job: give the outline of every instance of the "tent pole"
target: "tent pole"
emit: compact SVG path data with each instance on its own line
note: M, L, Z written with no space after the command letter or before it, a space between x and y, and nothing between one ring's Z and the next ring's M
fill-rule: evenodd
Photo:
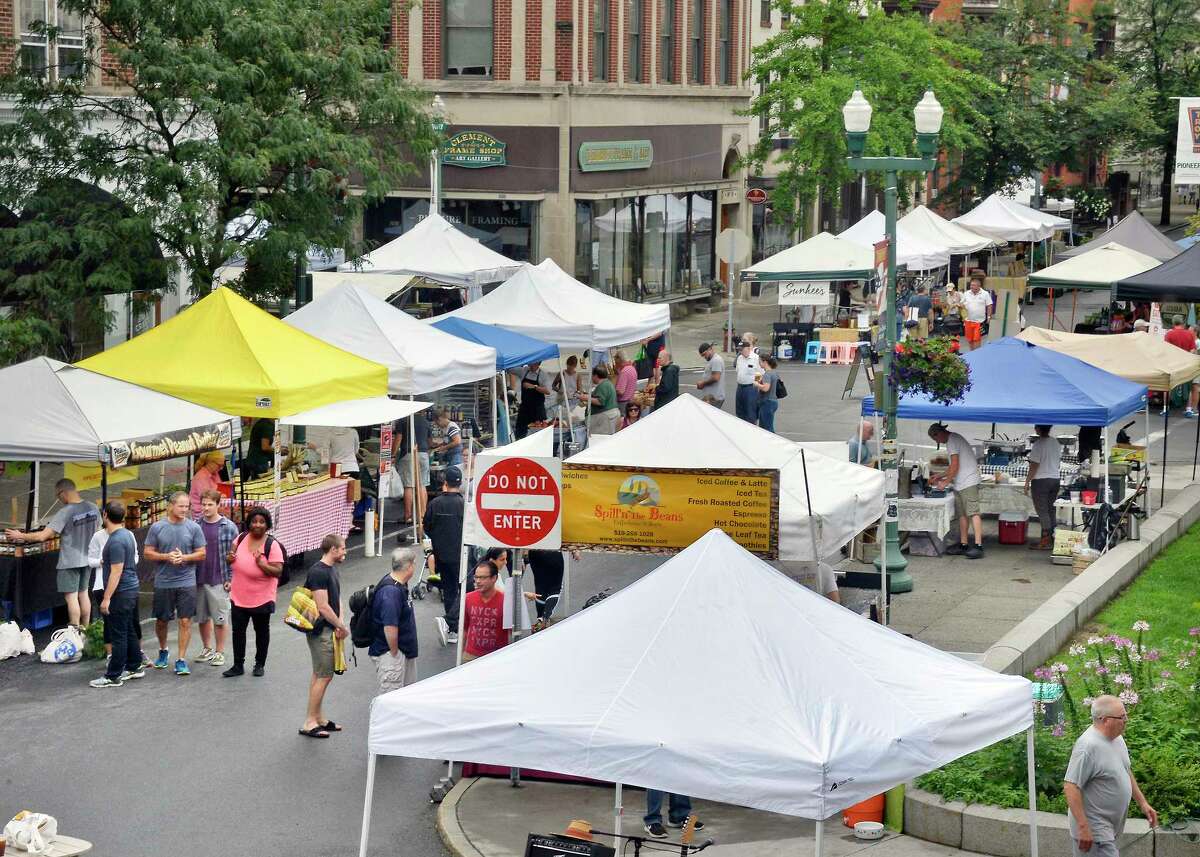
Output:
M1165 402L1163 411L1164 423L1164 432L1161 471L1160 510L1165 503L1165 481L1167 461L1168 438L1169 428L1169 399L1170 391L1167 391L1166 396L1168 397Z
M1147 400L1145 416L1145 434L1146 464L1147 476L1150 477L1150 454L1149 450L1150 444L1150 401L1148 396ZM1151 512L1152 500L1151 479L1148 478L1146 482L1147 487L1146 494L1147 515ZM1200 421L1197 426L1200 427Z
M502 420L505 432L504 437L506 443L511 441L511 435L509 423L508 377L506 371L502 380L503 401Z
M1197 428L1194 449L1194 453L1192 479L1194 481L1196 477L1197 465L1200 460L1200 419L1197 419Z
M815 857L822 857L823 847L823 819L815 819L814 838L814 851Z
M1106 503L1110 502L1109 480L1109 458L1110 454L1109 439L1109 427L1105 426L1102 433L1103 475L1103 485L1099 493L1102 503Z
M34 522L36 518L36 510L38 499L38 483L39 467L37 461L32 461L30 469L30 483L29 500L27 504L25 531L32 531Z
M572 555L569 550L562 551L564 558L564 577L563 582L560 588L560 596L558 604L562 607L564 617L569 616L570 587Z
M573 430L570 413L570 404L566 397L566 391L565 376L562 364L560 359L560 364L559 371L562 402L561 406L565 412L568 431L567 436L569 441L573 442ZM566 459L566 455L565 444L560 444L560 457Z
M365 794L363 816L360 837L359 857L366 857L367 852L372 810L374 782L377 755L370 752L368 759L367 773Z
M1070 331L1073 332L1074 328L1076 313L1078 292L1077 288L1072 291L1072 303L1071 324Z
M1026 734L1027 764L1027 777L1029 805L1030 853L1030 857L1038 857L1037 806L1035 771L1035 725L1031 724Z
M377 480L377 494L379 502L379 511L377 523L378 539L377 555L382 557L383 551L386 493L383 489L383 472L381 471ZM382 423L380 429L380 462L384 461L384 456L391 456L393 450L384 450L382 442L384 434Z
M1047 315L1047 322L1049 329L1054 330L1054 299L1055 293L1053 288L1049 288L1048 291L1049 295L1049 299Z
M456 666L461 665L464 642L463 637L465 606L465 599L467 592L466 582L468 546L464 537L460 545L459 566L459 606L458 621L456 631L458 640L456 644ZM473 488L474 454L467 461L467 470L464 491L466 504L471 504ZM469 452L471 442L468 428L466 434L466 443Z
M101 461L100 463L101 471L101 481L100 485L101 489L101 504L102 506L106 504L108 499L108 487L107 468L105 462ZM189 455L189 464L191 459Z
M281 438L281 431L278 418L275 422L275 428L273 440L273 478L274 506L272 510L273 526L278 528L281 517L281 489L280 480L281 458L280 454Z
M423 487L420 482L420 474L418 461L419 453L415 429L415 413L409 415L409 440L410 462L412 471L413 497L412 508L414 542L419 549L423 540L422 520L423 510L421 500L421 491ZM413 403L414 397L409 394L409 401Z
M615 784L614 803L614 832L617 838L621 837L622 833L622 825L623 807L622 803L623 791L623 785L619 782Z
M500 409L498 383L499 373L494 373L491 380L492 405L491 410L491 414L493 421L493 441L492 448L499 446Z

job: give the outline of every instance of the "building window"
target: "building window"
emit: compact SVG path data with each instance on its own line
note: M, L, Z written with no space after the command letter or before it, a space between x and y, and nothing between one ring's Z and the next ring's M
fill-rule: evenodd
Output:
M733 66L732 41L733 0L718 0L720 7L718 29L719 80L722 85L732 85L734 73Z
M626 25L627 35L627 79L631 82L643 82L642 41L642 24L643 4L642 0L628 0Z
M608 59L608 42L610 4L609 0L593 0L593 18L592 61L591 76L593 80L608 81L609 68Z
M445 198L441 214L465 234L479 241L487 247L515 261L531 261L538 257L536 244L538 203L525 201L487 200L464 200ZM429 214L429 199L390 197L364 211L363 230L365 238L377 246L392 240L410 230Z
M34 76L60 79L84 74L85 33L81 16L65 8L60 8L56 0L19 0L18 5L21 42L20 53L21 69ZM54 33L52 39L46 29Z
M714 194L709 191L594 201L578 201L576 207L576 278L607 294L629 300L656 300L703 291L712 287L715 268L713 233Z
M678 82L676 72L674 50L674 41L677 12L677 0L666 0L664 10L661 41L662 82L673 83Z
M760 5L760 26L765 27L771 27L771 4L770 0L761 0Z
M493 0L446 0L444 35L445 78L473 77L487 78L492 76L493 64Z
M691 5L692 12L690 32L689 60L690 64L690 80L695 83L703 83L703 67L705 34L704 21L704 0L696 0Z

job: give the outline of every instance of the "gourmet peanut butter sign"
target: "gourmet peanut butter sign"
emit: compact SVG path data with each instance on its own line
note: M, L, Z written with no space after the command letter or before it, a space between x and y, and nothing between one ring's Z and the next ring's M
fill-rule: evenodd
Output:
M766 559L778 558L779 471L762 469L729 470L648 468L636 469L602 465L564 464L562 470L563 523L562 538L564 548L664 553L673 553L686 548L715 526L721 529L744 548Z

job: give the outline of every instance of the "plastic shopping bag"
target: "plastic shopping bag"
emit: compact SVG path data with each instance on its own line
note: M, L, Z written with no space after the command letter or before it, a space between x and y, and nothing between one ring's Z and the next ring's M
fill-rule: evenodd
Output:
M7 843L17 851L37 855L45 853L57 838L57 820L52 816L22 809L4 828L4 833Z
M15 657L22 654L33 654L35 650L32 636L28 630L23 630L14 622L0 623L0 660Z
M50 643L41 651L40 660L45 663L73 663L79 661L83 655L85 642L78 629L72 626L56 630L53 634Z

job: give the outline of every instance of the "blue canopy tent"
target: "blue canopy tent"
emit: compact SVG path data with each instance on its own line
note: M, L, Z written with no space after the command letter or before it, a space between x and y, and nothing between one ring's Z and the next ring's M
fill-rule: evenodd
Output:
M1147 388L1107 372L1068 355L1045 349L1011 337L1006 337L963 356L971 371L972 386L962 399L950 405L940 404L922 395L903 395L898 402L897 419L1029 424L1073 425L1103 428L1104 485L1108 485L1108 425L1142 410L1147 405ZM863 416L877 414L873 397L865 397L862 406Z
M446 333L479 344L494 348L497 356L497 370L504 370L559 357L558 346L517 332L465 319L453 317L444 317L431 324Z
M500 372L549 359L557 359L560 355L558 346L521 333L490 325L456 317L444 316L431 324L443 332L477 344L492 347L496 353L496 371ZM511 441L508 420L508 385L502 377L503 407L496 401L500 414L497 426L497 444L504 444Z

